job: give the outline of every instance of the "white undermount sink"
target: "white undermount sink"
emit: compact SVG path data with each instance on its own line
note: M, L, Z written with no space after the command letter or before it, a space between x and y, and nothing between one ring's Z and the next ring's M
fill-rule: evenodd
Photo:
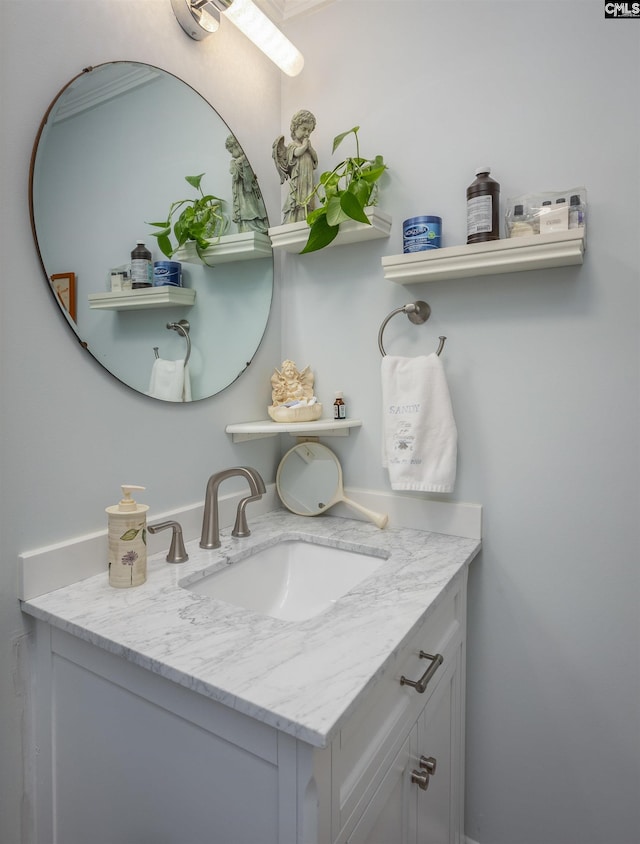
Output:
M300 621L313 617L329 607L382 565L386 557L318 544L296 539L280 541L193 583L184 584L184 588L240 607L287 621Z

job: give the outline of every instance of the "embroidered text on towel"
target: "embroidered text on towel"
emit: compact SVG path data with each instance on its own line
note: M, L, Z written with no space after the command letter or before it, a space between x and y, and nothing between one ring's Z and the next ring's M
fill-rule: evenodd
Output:
M389 405L389 413L393 414L416 413L420 412L420 405L418 402L417 404L403 405Z

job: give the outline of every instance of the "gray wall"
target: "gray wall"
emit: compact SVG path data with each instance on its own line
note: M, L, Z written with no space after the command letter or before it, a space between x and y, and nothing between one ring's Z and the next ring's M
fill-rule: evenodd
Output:
M383 153L391 169L380 203L395 219L391 240L288 261L283 285L284 317L292 357L320 367L323 388L344 390L350 412L366 421L361 433L339 446L348 482L362 487L389 488L379 462L380 406L376 336L381 321L393 307L421 298L434 310L429 324L417 328L395 316L385 332L385 349L399 355L433 351L440 333L449 336L443 356L459 431L459 475L454 498L484 505L484 553L470 569L466 833L480 844L629 844L639 841L640 750L638 488L638 268L638 136L639 22L604 20L602 2L384 2L343 0L317 15L317 27L295 20L287 30L305 55L305 73L283 85L283 119L302 106L314 111L318 124L313 139L324 169L340 160L330 154L332 137L358 123L363 154ZM401 253L401 221L417 214L440 214L446 246L465 242L465 191L478 165L489 163L505 197L586 184L590 200L587 254L583 267L403 286L384 281L378 256Z
M343 0L308 18L291 21L286 29L305 54L306 68L296 80L282 78L229 28L202 46L188 40L177 27L168 1L39 3L37 26L28 14L34 3L1 2L3 273L1 314L3 554L0 570L0 839L19 844L22 685L15 659L24 628L14 599L16 554L104 526L103 512L123 480L147 484L146 501L157 511L201 500L208 470L240 462L253 463L272 481L278 445L269 439L234 447L223 431L225 422L261 417L269 395L268 376L285 355L317 371L317 392L325 403L343 389L351 414L365 420L362 430L337 444L349 486L389 489L380 462L378 326L392 308L421 297L431 304L434 316L421 328L395 317L384 336L388 351L404 355L432 350L440 333L449 336L443 356L460 434L459 478L453 499L481 502L485 509L485 547L471 571L468 677L467 836L481 844L632 844L640 838L638 808L640 743L638 516L638 100L632 93L639 77L638 25L629 21L604 22L601 2L458 2ZM30 240L26 193L30 148L40 117L58 88L85 65L124 57L160 65L198 88L235 129L255 166L274 222L281 202L269 148L297 108L311 108L319 122L313 138L323 168L333 165L332 137L359 122L363 153L383 153L392 169L380 202L395 220L390 240L282 260L275 306L264 343L248 374L215 399L184 408L149 401L108 378L65 333L62 318L53 311ZM478 163L490 163L504 195L585 184L589 192L589 241L584 267L401 287L384 280L379 258L401 252L401 220L423 212L442 215L446 245L465 242L464 192ZM25 39L37 61L24 62Z
M31 149L41 119L58 90L86 66L126 58L162 67L196 88L234 129L264 185L274 181L268 212L278 221L279 200L271 154L271 141L279 131L280 74L231 24L201 45L188 38L177 24L169 0L22 2L1 1L0 10L1 157L2 251L5 258L0 289L0 364L2 368L0 472L2 487L2 557L0 563L0 841L4 844L20 844L20 813L29 818L29 806L21 806L23 786L22 756L25 682L17 657L23 648L25 627L15 598L17 554L106 527L104 508L118 499L121 482L146 485L144 499L155 513L201 501L209 474L218 469L247 462L273 481L279 444L275 438L235 447L223 430L226 423L266 417L272 369L281 362L278 290L266 335L249 371L217 397L181 407L140 396L105 373L73 338L61 314L54 307L41 272L30 232L27 189ZM177 150L185 139L176 137Z

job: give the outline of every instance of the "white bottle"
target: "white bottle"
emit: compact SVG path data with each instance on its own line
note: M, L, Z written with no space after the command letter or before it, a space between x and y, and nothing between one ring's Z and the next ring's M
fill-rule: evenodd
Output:
M122 485L123 498L118 504L105 508L108 515L108 538L109 582L112 587L125 588L141 585L146 581L147 558L146 541L146 514L149 508L147 505L139 505L131 496L132 490L142 490L146 487L134 485Z

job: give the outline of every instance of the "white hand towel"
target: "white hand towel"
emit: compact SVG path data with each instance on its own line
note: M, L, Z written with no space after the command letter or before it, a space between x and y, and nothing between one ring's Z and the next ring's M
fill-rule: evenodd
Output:
M383 356L381 367L383 414L383 466L387 467L392 489L437 492L452 492L455 482L457 458L457 432L443 366L439 357L433 353L428 356L407 357Z
M184 402L191 401L191 389L189 371L182 360L172 361L159 358L154 361L152 370L148 395L167 401Z

